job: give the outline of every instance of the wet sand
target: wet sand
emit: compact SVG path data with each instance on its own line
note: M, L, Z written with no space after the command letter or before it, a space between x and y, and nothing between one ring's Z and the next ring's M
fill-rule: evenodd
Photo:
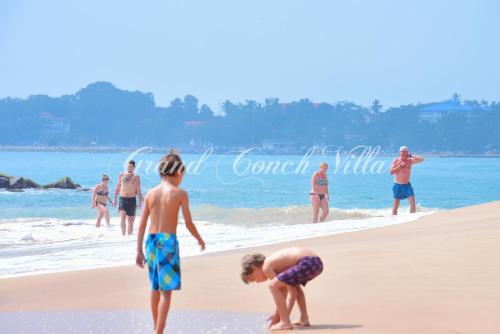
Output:
M149 310L123 310L75 311L9 312L0 313L1 333L83 333L129 333L134 334L154 332ZM267 333L263 325L266 316L261 314L220 312L173 310L169 322L167 333L200 334L200 328L205 328L204 333L222 334L239 333Z
M291 245L300 245L310 248L322 257L325 267L323 274L309 284L305 289L312 327L297 332L304 333L465 333L500 334L500 242L500 201L477 206L441 212L404 224L294 242L183 259L183 290L173 295L172 313L169 322L170 333L253 333L262 333L265 316L273 311L273 304L265 284L244 285L239 279L239 262L242 255L256 251L268 254L274 250ZM87 333L84 326L102 326L100 332L123 332L118 321L110 321L105 317L115 317L135 322L126 326L130 333L148 327L149 285L146 271L132 266L89 270L0 280L0 325L2 334L14 321L19 327L36 321L47 326L62 312L71 312L73 328L74 333Z

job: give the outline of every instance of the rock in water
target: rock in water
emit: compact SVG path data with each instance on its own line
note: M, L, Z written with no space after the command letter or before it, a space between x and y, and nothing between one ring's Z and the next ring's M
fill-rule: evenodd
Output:
M0 188L4 188L10 191L22 191L22 189L38 188L42 188L42 186L34 181L28 178L24 177L15 177L0 173ZM86 190L78 184L73 182L70 177L64 177L54 183L48 184L43 186L44 189L56 188L61 189L71 189Z
M1 175L0 176L0 188L9 188L10 186L10 182L8 177Z
M34 188L38 188L42 187L39 184L32 180L28 178L22 177L13 177L9 180L11 185L7 188L12 189L23 189Z
M71 178L66 176L62 178L54 183L49 184L42 186L45 188L69 189L78 189L82 187L78 184L74 183L71 179Z

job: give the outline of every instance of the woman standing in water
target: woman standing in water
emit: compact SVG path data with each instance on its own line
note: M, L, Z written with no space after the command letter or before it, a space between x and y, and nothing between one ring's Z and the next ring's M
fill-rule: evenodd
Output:
M107 201L111 202L109 195L108 185L109 183L109 178L106 174L102 174L102 182L94 187L92 199L92 208L97 208L98 210L97 218L96 223L96 227L100 227L101 221L104 216L108 226L110 226L110 221L109 210L106 206Z
M326 162L322 162L318 171L313 174L311 181L312 185L312 189L310 193L310 197L313 209L313 223L318 223L318 218L320 207L322 211L322 213L319 219L319 222L323 222L326 218L329 212L328 199L329 201L328 183L328 179L326 173L328 169L328 165Z

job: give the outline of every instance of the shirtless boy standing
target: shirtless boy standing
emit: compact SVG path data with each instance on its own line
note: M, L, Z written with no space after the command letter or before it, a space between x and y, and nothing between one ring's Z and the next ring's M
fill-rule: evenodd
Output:
M136 264L143 269L146 262L149 269L149 276L151 284L151 309L154 322L155 333L163 333L170 305L172 290L181 290L181 278L179 248L176 233L178 222L178 215L180 208L182 210L186 226L189 231L197 240L202 250L206 249L205 244L193 223L189 208L187 193L178 187L182 180L185 168L180 158L177 154L172 153L167 155L160 161L159 168L161 183L147 193L144 207L138 232ZM152 218L146 243L146 258L142 250L145 231L147 225L148 217Z
M136 197L140 198L138 207L141 208L143 199L141 190L140 177L135 174L135 161L130 160L127 169L127 173L121 173L118 178L117 186L115 192L113 206L116 207L117 194L120 194L119 203L119 210L121 222L121 226L122 234L125 235L126 229L126 220L128 223L127 231L128 235L131 235L133 231L133 226L135 219L137 203L136 201Z
M247 284L251 282L261 283L267 280L271 280L269 287L276 306L276 310L272 316L267 320L271 321L269 326L271 330L283 330L292 329L294 325L299 326L310 326L306 305L305 295L303 290L300 285L305 286L307 282L318 276L323 270L323 264L320 258L313 252L304 248L298 247L291 247L276 252L266 258L263 254L254 254L246 255L242 260L242 268L241 279ZM300 311L300 320L292 324L290 320L290 314L295 302L297 301ZM288 291L291 296L287 306L286 299Z

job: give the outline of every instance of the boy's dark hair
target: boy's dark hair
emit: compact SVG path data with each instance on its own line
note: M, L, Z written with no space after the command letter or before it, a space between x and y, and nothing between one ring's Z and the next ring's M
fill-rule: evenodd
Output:
M175 174L184 173L185 167L179 155L173 150L169 154L165 155L160 161L158 168L161 176L174 176Z
M242 281L246 284L248 284L248 280L247 277L253 273L254 266L259 268L263 265L265 258L265 256L261 254L257 253L253 254L251 254L245 255L242 259L241 263L242 267L241 277Z
M134 160L131 160L127 163L133 165L135 168L136 165Z

